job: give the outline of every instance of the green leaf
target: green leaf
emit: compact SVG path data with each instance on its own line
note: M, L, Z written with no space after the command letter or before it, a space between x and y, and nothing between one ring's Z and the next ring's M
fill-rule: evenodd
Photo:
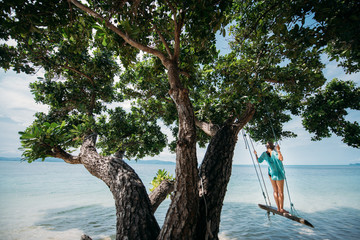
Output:
M106 38L103 38L102 45L106 47L107 45Z
M149 190L152 191L157 187L158 187L163 180L173 181L176 179L171 175L164 169L159 169L156 175L153 179L151 183L153 187Z

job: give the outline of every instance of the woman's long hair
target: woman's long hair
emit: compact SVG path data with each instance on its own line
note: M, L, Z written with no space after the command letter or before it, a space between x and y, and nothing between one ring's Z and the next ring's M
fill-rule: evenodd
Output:
M268 141L266 144L266 148L268 149L269 148L272 150L274 150L275 146L273 142L272 141Z

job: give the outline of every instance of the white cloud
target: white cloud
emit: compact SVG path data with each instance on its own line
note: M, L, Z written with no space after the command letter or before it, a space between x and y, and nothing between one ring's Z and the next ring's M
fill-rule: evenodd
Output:
M6 73L6 75L3 71L0 75L0 116L9 118L18 123L25 125L29 125L34 119L33 115L37 112L41 111L46 112L47 110L47 106L35 103L32 95L30 92L29 83L36 80L36 76L31 76L23 74L16 74L12 72Z
M26 128L20 124L15 122L8 118L1 118L0 116L0 132L2 133L0 139L0 156L15 157L17 157L21 155L20 151L18 149L20 146L20 142L18 132L22 131Z
M31 76L23 74L18 74L10 71L5 73L2 69L0 75L0 132L2 133L0 136L0 156L9 157L17 157L21 155L21 153L18 149L20 146L20 142L18 132L25 130L26 127L31 124L34 119L34 114L41 111L46 112L48 107L35 103L35 102L28 86L30 82L36 80L36 76Z

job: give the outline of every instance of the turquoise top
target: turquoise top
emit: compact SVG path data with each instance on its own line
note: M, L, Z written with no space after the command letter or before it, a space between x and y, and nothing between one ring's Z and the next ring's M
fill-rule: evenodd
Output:
M258 162L261 163L265 160L268 164L269 165L268 170L269 175L271 176L272 180L281 180L285 179L285 174L283 165L281 160L279 160L278 155L279 154L275 151L272 151L271 157L265 152L263 152L261 156L258 158Z

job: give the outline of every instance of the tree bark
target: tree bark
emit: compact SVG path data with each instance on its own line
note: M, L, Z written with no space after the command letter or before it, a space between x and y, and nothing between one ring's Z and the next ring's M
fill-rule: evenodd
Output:
M197 167L196 144L196 134L194 112L188 94L188 90L183 88L180 82L178 69L176 63L166 63L168 71L168 76L171 89L169 93L176 105L179 121L179 128L176 152L176 175L175 190L171 205L168 210L164 224L159 235L159 239L169 239L173 240L178 239L194 239L195 230L198 214L198 193L197 184L198 180Z
M204 239L218 239L219 226L222 207L228 183L231 175L233 154L234 154L234 150L237 140L237 135L238 131L231 125L225 125L220 129L211 140L209 144L202 164L201 165L199 170L201 179L199 183L199 217L197 225L197 230L196 238L197 240Z
M86 138L82 146L80 152L81 162L90 173L95 176L104 181L112 193L115 201L117 221L116 230L116 239L137 240L139 239L144 240L157 239L160 229L156 220L152 212L150 201L143 183L133 169L120 158L112 157L103 157L98 154L95 147L96 135L94 134Z
M234 151L237 141L239 132L252 118L255 112L254 106L248 103L247 108L234 124L232 120L228 120L215 134L212 138L209 144L203 161L199 169L200 179L198 186L199 188L199 217L196 230L196 240L218 239L218 235L220 223L220 216L227 187L231 174Z
M87 235L83 234L80 239L81 240L92 240L92 238Z
M201 129L206 134L212 137L213 136L214 136L219 129L219 126L215 125L211 123L207 123L199 121L200 120L195 119L195 123L197 127Z
M154 189L149 195L149 197L152 207L152 212L155 213L158 207L166 198L170 193L174 191L174 181L164 180L159 184L159 186Z

